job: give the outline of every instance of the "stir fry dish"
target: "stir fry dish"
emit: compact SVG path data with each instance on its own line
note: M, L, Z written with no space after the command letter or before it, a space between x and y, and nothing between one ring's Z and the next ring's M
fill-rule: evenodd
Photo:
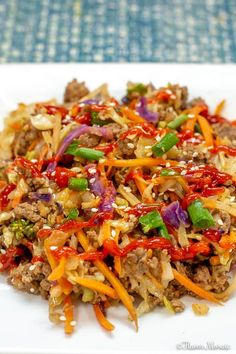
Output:
M125 96L119 101L110 95L106 83L90 93L85 84L74 80L66 86L63 104L53 100L26 105L22 103L6 119L0 142L0 271L8 276L9 283L15 288L47 299L49 304L49 317L52 322L63 325L66 334L72 333L77 324L75 310L81 302L91 304L94 314L101 326L110 332L115 328L106 315L108 307L123 304L127 310L128 318L138 329L138 317L159 307L163 307L172 314L184 311L184 304L181 299L186 295L192 296L194 312L199 315L207 314L209 302L220 305L230 297L236 287L233 271L236 263L236 159L236 124L222 116L225 102L220 102L213 113L202 98L188 100L188 88L169 84L165 87L157 88L150 84L128 82Z

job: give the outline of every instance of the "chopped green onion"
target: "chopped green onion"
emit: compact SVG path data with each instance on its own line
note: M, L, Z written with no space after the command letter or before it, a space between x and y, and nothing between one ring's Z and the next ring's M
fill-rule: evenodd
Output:
M160 214L160 213L155 210L154 210L139 218L139 222L142 226L142 228L145 233L152 229L154 229L163 226L164 224L163 220Z
M134 88L127 89L127 93L130 94L134 93L135 92L139 93L140 95L144 95L147 91L147 87L141 83L138 84L133 87Z
M103 120L99 118L99 113L95 111L92 111L91 114L91 121L92 125L97 125L101 126L109 124L109 120Z
M66 151L65 150L65 154L76 155L77 149L78 151L78 146L79 142L78 140L74 140L68 147Z
M175 145L177 144L179 140L175 133L167 133L159 142L152 147L152 150L156 156L160 157L161 156L168 151Z
M66 219L69 220L73 220L77 218L79 214L78 209L74 208L70 210L69 214L68 214Z
M68 188L72 190L81 191L83 191L87 189L88 187L88 183L87 179L83 178L79 178L71 177L69 180L68 184Z
M98 160L104 156L104 153L101 151L95 150L95 149L79 147L77 145L76 149L73 145L71 148L72 143L68 148L66 152L66 154L68 154L81 157L90 160Z
M170 239L170 236L167 229L166 225L163 223L163 225L158 228L159 235L164 238L169 239Z
M172 129L176 129L182 125L188 118L188 115L183 114L181 115L180 115L173 120L169 123L168 122L167 127Z
M175 170L170 169L163 169L162 171L161 169L160 176L173 176L178 174L174 171Z
M196 200L190 204L187 209L191 220L194 226L198 228L207 228L211 227L215 225L215 222L211 214L208 210L209 209L204 208L200 200Z

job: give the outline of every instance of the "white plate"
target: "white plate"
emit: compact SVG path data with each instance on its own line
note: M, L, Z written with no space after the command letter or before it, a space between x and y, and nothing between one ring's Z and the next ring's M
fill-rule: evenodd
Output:
M4 276L0 276L0 353L22 354L63 353L69 354L76 353L94 354L155 353L159 350L170 350L185 349L195 346L202 346L206 349L212 346L228 346L232 349L236 349L235 333L236 323L236 299L232 298L224 307L211 305L209 315L201 318L194 315L191 309L191 304L194 300L186 299L187 308L185 312L175 316L169 315L163 310L157 309L152 313L144 316L139 322L139 332L137 333L127 319L126 311L122 308L109 310L109 319L117 326L114 333L108 334L99 327L89 306L79 306L76 316L78 323L74 334L67 338L63 332L63 328L51 324L48 319L48 313L47 302L38 297L18 292L6 284ZM15 109L18 102L40 101L54 97L61 99L65 84L74 77L87 82L90 88L94 88L103 82L108 82L113 94L121 96L125 89L125 84L127 80L147 82L151 81L158 86L170 82L188 86L192 96L202 96L214 107L221 99L226 98L228 103L227 112L229 117L236 118L236 66L230 65L225 66L211 65L166 65L144 64L56 64L36 65L25 64L21 65L0 65L0 114L1 118L8 110Z

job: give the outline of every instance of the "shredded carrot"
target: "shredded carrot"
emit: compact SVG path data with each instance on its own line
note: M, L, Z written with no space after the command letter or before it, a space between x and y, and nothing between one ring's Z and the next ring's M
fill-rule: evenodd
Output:
M178 164L178 162L176 161L171 160L167 160L160 158L138 158L136 159L129 159L125 160L121 159L119 160L111 159L107 160L102 163L105 166L124 167L125 167L148 166L146 167L151 166L166 165L167 162L168 164L169 162L170 166L174 166Z
M214 115L219 115L217 116L221 115L223 110L225 106L226 101L225 100L225 99L219 102L219 103L216 107L215 112L214 110Z
M5 181L1 180L0 181L0 189L1 189L5 187L7 183Z
M97 260L94 263L97 267L109 281L113 287L116 291L117 294L124 305L127 309L131 317L131 318L135 323L136 329L138 329L138 323L136 311L133 305L132 299L131 298L127 291L119 280L113 273L106 264L102 261ZM80 230L77 234L78 239L85 251L88 250L89 246L89 242L86 236L82 230Z
M94 279L88 278L84 278L77 276L73 276L73 280L80 285L87 288L92 290L106 295L114 299L118 298L116 292L111 287L105 284L100 281Z
M214 266L217 265L221 264L220 263L220 260L218 255L214 256L213 255L210 259L210 264Z
M52 269L52 270L57 266L57 262L56 261L52 255L50 248L52 246L63 247L70 235L61 231L57 230L54 230L51 235L51 236L45 239L44 244L44 250L47 257L49 263Z
M94 304L93 307L96 317L99 323L102 327L108 331L113 331L115 329L114 325L111 324L104 315L99 305L98 304Z
M72 291L73 285L65 278L63 277L57 280L57 281L59 285L60 285L62 290L65 295L69 295Z
M215 138L215 145L217 146L224 145L224 143L222 139L218 136Z
M127 107L123 107L125 108L121 108L122 113L130 120L136 123L143 123L147 121L132 110Z
M35 140L33 140L33 141L28 148L28 151L32 151L36 145L37 141Z
M97 261L93 262L97 267L109 281L113 287L115 289L118 296L124 305L127 309L131 317L131 318L134 322L137 330L138 328L138 323L136 311L133 305L132 299L123 285L120 281L109 268L103 261Z
M204 289L203 289L194 283L189 278L182 274L177 271L176 269L172 268L175 280L176 280L183 286L190 291L194 292L195 294L204 299L212 302L220 304L220 301L212 294Z
M212 128L211 126L205 117L198 115L198 121L202 132L207 146L209 147L212 146L213 148L214 144L213 136L212 132Z
M189 118L184 125L183 128L186 130L194 131L194 129L196 122L197 118L196 116L192 118Z
M49 276L48 275L48 280L53 281L60 279L64 274L65 268L66 258L64 257L62 257L60 261L58 266L55 268L53 270Z
M66 319L65 322L64 329L66 334L70 334L72 333L74 328L72 320L73 322L74 318L74 307L71 300L71 296L69 295L65 297L64 302L64 314Z
M101 226L99 234L99 242L100 240L102 245L103 243L106 239L110 238L111 234L111 225L109 220L108 220L104 222Z

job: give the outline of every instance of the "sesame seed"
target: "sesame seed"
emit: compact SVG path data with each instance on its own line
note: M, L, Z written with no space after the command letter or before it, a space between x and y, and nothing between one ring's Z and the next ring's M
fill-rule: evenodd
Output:
M71 320L70 325L74 327L77 323L76 321L72 321Z
M198 152L194 152L192 156L195 157L199 156L198 155Z
M113 229L111 232L112 237L115 237L116 235L116 231Z
M147 152L149 153L146 153L147 158L148 157L152 156L152 152Z
M51 246L50 249L51 251L52 249L52 251L57 249L59 247L55 246Z
M169 162L167 162L166 165L166 167L170 167L171 166Z
M99 210L96 208L91 208L92 213L93 212L97 212Z
M154 199L156 195L153 191L152 196Z
M145 149L151 149L153 147L149 145L148 145L143 148Z
M30 292L33 293L35 292L35 289L34 288L30 288Z
M127 186L125 186L123 187L126 192L131 192L131 188Z
M6 250L2 249L1 250L1 254L6 254Z
M128 143L127 146L132 149L133 147L134 149L134 144L132 143Z
M112 207L114 208L118 208L118 205L116 203L112 203Z
M190 118L194 118L196 116L193 114L188 114L189 119Z
M96 173L96 169L92 168L89 168L88 171L90 174L95 174Z
M29 268L30 271L33 271L35 269L36 265L31 265Z
M51 229L51 227L47 225L43 225L43 227L41 228L46 229Z
M93 183L97 180L95 178L91 178L89 181L91 183Z
M182 170L180 174L183 176L187 174L187 170L183 170L183 172Z
M51 176L55 176L56 172L57 171L53 171L51 174Z
M217 220L217 221L219 225L223 226L223 221L220 219Z
M62 315L59 317L60 321L66 321L66 317Z
M124 210L124 211L128 211L131 210L131 207L126 207Z
M231 196L233 197L230 197L230 201L233 202L235 201L235 196Z

